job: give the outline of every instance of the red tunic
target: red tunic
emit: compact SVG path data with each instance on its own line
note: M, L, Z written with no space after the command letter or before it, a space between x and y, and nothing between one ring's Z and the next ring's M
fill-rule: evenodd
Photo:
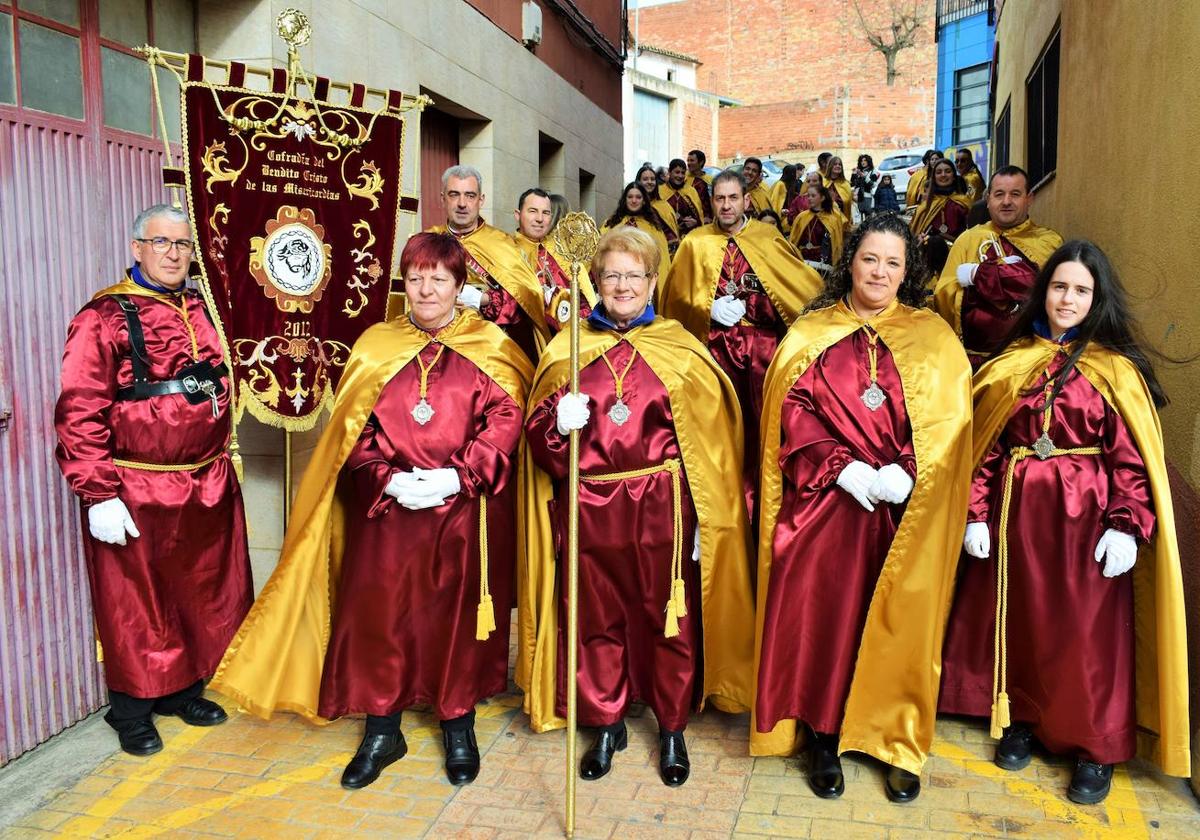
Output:
M477 261L468 249L465 256L469 273L482 280L486 288L479 309L481 317L498 325L516 342L530 360L536 362L539 355L535 336L536 330L516 299Z
M779 459L784 481L781 505L772 542L772 564L765 604L756 712L757 730L768 733L781 719L798 718L823 734L839 732L868 607L905 506L879 503L872 514L835 483L839 473L850 461L861 460L876 468L897 462L914 478L916 473L910 426L898 371L882 339L877 342L877 381L888 397L877 411L868 410L860 397L870 384L867 334L860 329L825 350L799 378L783 402Z
M729 328L711 321L707 346L714 359L730 378L737 394L743 417L745 459L743 467L744 493L752 527L756 522L756 503L760 467L755 453L759 451L759 428L762 409L764 379L780 339L787 328L761 284L753 274L753 269L734 239L729 239L715 292L716 296L733 295L746 303L747 310L742 322Z
M808 225L800 235L799 248L802 260L820 262L828 265L832 265L832 249L831 238L825 226L820 219L814 216Z
M322 677L318 714L329 719L354 712L385 716L419 703L429 703L440 720L458 717L472 710L479 700L506 690L509 632L515 562L515 491L513 457L521 434L522 411L500 386L464 357L446 348L428 375L427 399L436 413L424 427L410 413L419 400L419 367L414 359L387 383L339 477L346 504L346 541L335 614ZM462 490L439 508L409 511L383 491L395 470L448 467L457 469ZM495 609L496 628L485 642L475 639L477 606L480 599L479 494L488 501L488 578ZM441 345L430 343L419 356L428 366Z
M1100 446L1102 454L1023 459L1016 465L1012 485L1008 539L1007 687L1013 720L1030 723L1038 739L1053 753L1076 754L1104 764L1126 761L1135 753L1133 594L1132 573L1106 579L1093 554L1101 534L1110 527L1148 541L1155 524L1148 477L1142 459L1122 419L1079 371L1074 371L1053 406L1049 437L1061 448ZM1041 388L1020 399L999 440L983 462L973 482L969 522L989 521L992 538L991 558L984 561L965 557L945 643L940 711L981 716L990 715L993 685L997 534L1003 481L1012 446L1031 446L1042 433Z
M696 222L692 229L703 224L700 211L689 202L681 192L677 192L666 200L675 211L679 224L679 229L685 232L689 230L683 223L683 218L691 218Z
M696 191L701 201L701 209L703 216L703 221L707 223L713 220L709 185L703 178L694 176L690 178L691 184Z
M1038 266L1026 257L1006 238L998 237L1005 256L1021 256L1020 262L1009 264L998 262L998 255L993 254L989 260L980 264L974 276L973 285L964 288L961 305L961 318L963 342L973 369L977 369L1007 337L1012 328L1016 312L1029 296L1037 277Z
M682 475L683 552L687 615L679 620L679 636L664 637L664 609L670 591L673 539L671 474L665 472L621 481L599 482L586 477L658 466L668 459L681 459L667 389L639 355L624 378L623 399L632 416L620 427L606 416L616 401L613 375L599 358L580 371L580 391L590 396L591 419L580 435L579 604L578 720L586 726L612 725L625 717L632 701L649 704L663 730L683 731L702 684L699 571L691 556L697 517ZM532 458L558 483L568 475L568 439L556 430L556 407L565 387L533 408L525 427ZM556 713L566 715L566 585L560 597ZM557 493L552 519L560 558L566 552L566 492ZM634 351L624 340L608 351L608 360L620 374Z
M214 419L210 403L192 405L176 393L134 401L116 401L116 389L132 384L127 322L115 298L107 296L87 304L70 323L62 367L62 389L56 406L57 460L71 488L86 505L120 496L141 535L120 546L97 541L84 529L84 545L97 631L104 650L106 679L109 688L141 698L162 697L211 676L253 598L242 498L226 449L230 428L228 389L219 399L219 417ZM199 351L196 355L179 311L163 300L144 296L129 297L139 308L152 380L166 380L197 359L219 365L223 359L218 337L199 295L191 291L182 296ZM157 464L192 464L216 456L216 461L195 471L155 472L116 466L113 458Z

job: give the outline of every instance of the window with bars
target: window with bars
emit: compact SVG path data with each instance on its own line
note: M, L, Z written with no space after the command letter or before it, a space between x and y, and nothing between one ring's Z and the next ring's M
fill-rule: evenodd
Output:
M1010 143L1011 119L1010 102L1006 102L995 125L991 160L993 172L1010 164Z
M169 51L190 52L195 48L193 0L0 0L0 105L8 105L82 121L98 118L104 127L151 136L158 134L148 67L133 48L149 42ZM173 74L159 70L159 83L170 139L178 142L179 88Z
M1026 81L1027 118L1026 123L1026 166L1031 182L1035 187L1052 175L1056 171L1058 114L1060 44L1060 31L1056 30Z
M990 66L987 62L956 71L953 101L953 144L958 145L987 139L989 124L988 99Z

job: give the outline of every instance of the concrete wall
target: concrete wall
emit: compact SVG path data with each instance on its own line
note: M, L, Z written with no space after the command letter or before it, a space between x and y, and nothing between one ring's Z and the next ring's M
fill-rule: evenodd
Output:
M672 157L685 158L689 149L698 148L704 151L710 162L715 161L718 142L719 102L717 97L696 91L682 84L642 71L642 59L653 54L645 53L639 61L639 69L635 70L627 63L624 79L624 144L625 154L624 181L614 187L618 196L623 185L633 178L643 161L637 143L637 119L634 95L635 88L668 100L668 152L665 159L653 163L665 166ZM615 199L611 204L604 204L604 214L611 212L616 205Z
M935 144L937 148L947 148L953 145L953 117L955 78L956 71L991 61L994 38L994 30L987 24L988 15L984 13L950 23L941 30L937 44L937 79Z
M1192 0L1161 0L1149 15L1145 4L1129 0L1096 3L1083 0L1007 0L996 24L999 48L996 113L1011 101L1011 160L1020 166L1025 162L1026 78L1058 22L1062 21L1057 171L1037 192L1033 216L1069 237L1087 237L1104 248L1121 274L1150 345L1177 357L1200 352L1200 307L1197 303L1196 259L1197 221L1187 163L1194 158L1194 138L1200 135L1200 20ZM1173 403L1161 412L1167 457L1174 470L1172 484L1188 604L1193 732L1193 787L1200 791L1200 510L1195 489L1200 485L1200 362L1183 366L1157 365L1157 371ZM1120 172L1132 172L1121 200L1112 196L1113 177Z

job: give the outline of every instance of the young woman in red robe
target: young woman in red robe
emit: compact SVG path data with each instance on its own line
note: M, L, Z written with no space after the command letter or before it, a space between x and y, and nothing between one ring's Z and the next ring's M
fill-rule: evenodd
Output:
M975 560L964 565L947 638L940 709L955 713L992 717L996 765L1014 771L1029 764L1035 739L1052 753L1075 756L1076 766L1067 794L1075 803L1096 804L1109 793L1114 765L1134 757L1139 729L1160 735L1156 756L1165 772L1187 776L1187 681L1178 555L1156 410L1167 400L1137 339L1122 287L1102 250L1081 239L1063 244L1047 261L1006 347L975 378L975 453L979 461L973 484L964 548ZM1140 546L1155 548L1138 559ZM1149 626L1151 638L1134 631Z
M299 490L280 562L223 661L214 683L249 710L264 717L283 707L315 720L365 713L366 733L342 777L343 787L362 788L407 751L399 719L404 708L427 703L441 722L447 778L454 784L468 784L478 774L480 758L474 732L475 704L506 689L515 553L515 455L521 431L524 399L532 369L520 347L496 325L454 304L467 278L465 251L451 235L425 232L410 238L400 259L410 311L406 317L369 328L354 346L332 415Z
M951 161L943 158L935 162L932 167L932 180L924 198L918 206L912 218L911 227L921 244L926 261L935 283L946 262L950 247L967 226L967 214L971 206L968 186Z

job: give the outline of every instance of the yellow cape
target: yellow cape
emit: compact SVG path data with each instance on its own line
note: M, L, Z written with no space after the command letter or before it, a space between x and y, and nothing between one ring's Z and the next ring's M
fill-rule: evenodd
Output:
M142 296L161 299L170 297L169 293L158 292L139 285L127 277L127 278L115 284L105 288L93 294L91 300L95 301L103 297L115 295L127 295ZM179 291L183 291L182 287Z
M687 481L700 524L703 639L703 696L723 711L740 712L750 708L753 607L747 558L750 548L745 506L741 494L742 427L737 397L730 382L703 347L674 322L661 318L624 334L667 389ZM556 560L547 505L553 493L550 477L538 468L524 444L521 457L518 580L518 653L515 681L526 692L524 707L535 733L565 726L565 721L555 715L558 592L555 581ZM536 374L528 405L535 407L569 381L569 336L564 331L545 349ZM580 338L580 364L583 368L618 343L622 335L584 325Z
M944 267L934 291L933 307L951 326L960 339L962 335L961 310L963 290L957 281L957 270L959 265L970 262L980 262L980 251L987 243L1000 238L1006 239L1039 267L1043 265L1058 247L1062 245L1062 237L1052 229L1036 225L1029 218L1013 228L1002 229L990 221L968 229L961 234L951 247ZM988 249L990 258L995 259L994 248Z
M670 271L671 259L667 242L663 232L644 218L637 216L626 216L615 226L604 225L601 229L602 234L612 229L626 224L632 217L635 227L651 235L659 249L660 255L658 270L658 288L661 292L661 286ZM657 292L655 304L657 308Z
M345 512L336 491L337 477L360 435L385 385L429 343L429 335L404 318L371 326L355 344L337 392L331 416L308 465L295 500L279 562L229 646L210 686L259 717L269 718L275 710L290 710L316 722L324 722L317 714L322 669L328 644L344 544ZM461 310L451 325L438 332L437 340L475 364L523 408L533 368L519 347L498 327L469 310Z
M729 236L714 223L698 228L682 241L659 294L662 314L680 321L688 331L702 343L707 343L713 301ZM811 299L821 291L822 283L820 276L801 259L774 226L748 218L746 224L733 237L760 280L767 295L786 324L791 324Z
M537 248L539 244L517 232L512 237L514 242L522 254L526 262L534 271L536 276L537 269ZM580 292L589 306L596 306L597 296L590 277L591 261L584 261L581 265L579 277ZM562 268L565 275L569 278L571 274L571 261L564 256L557 246L556 240L551 233L540 244L544 245L550 257Z
M699 220L703 223L704 215L704 210L702 202L695 188L686 182L681 189L676 190L668 183L659 184L657 198L668 203L670 198L677 193L682 195L685 201L691 204L696 213Z
M1124 356L1091 343L1076 364L1080 372L1121 417L1133 437L1149 476L1156 519L1156 533L1133 570L1135 614L1135 693L1140 755L1155 762L1167 775L1189 777L1190 765L1186 620L1176 530L1159 418L1146 384L1135 366ZM973 463L980 464L1003 431L1021 394L1047 369L1059 346L1040 337L1015 341L1004 352L980 368L974 381Z
M963 176L969 188L968 193L969 200L973 203L984 197L986 189L984 180L979 171L975 169Z
M917 466L917 480L879 577L864 627L842 725L840 750L864 752L894 766L919 774L933 740L943 637L952 597L969 497L971 459L970 367L962 348L936 314L895 303L866 323L842 303L811 312L798 319L782 342L767 374L762 421L762 471L755 671L757 675L775 526L781 503L783 483L778 457L783 401L795 383L823 351L869 322L890 350L901 378ZM781 721L770 733L759 733L752 721L750 743L752 755L788 755L798 746L795 720ZM836 557L812 559L838 563Z
M836 191L843 202L842 206L846 227L851 227L853 199L853 194L849 182L844 176L835 181L823 176L822 179L823 183L831 192ZM835 209L837 205L835 201Z
M927 165L923 167L911 175L906 190L905 205L912 206L918 203L920 199L921 190L927 176Z
M802 212L794 222L789 240L792 245L799 251L803 234L814 219L819 219L829 233L831 241L831 255L832 265L836 266L841 257L845 227L845 217L834 209L829 212L822 211L815 214L811 209Z
M775 210L774 206L771 202L770 193L761 181L753 189L746 192L751 200L751 204L754 214L757 215L768 209Z
M493 279L513 297L533 324L539 353L552 336L546 320L541 287L535 272L524 259L510 237L498 229L480 220L477 229L466 236L458 237L460 241ZM430 232L446 233L449 229L445 225L429 228Z
M954 201L969 211L971 204L969 197L964 194L955 193L948 195L933 195L930 201L921 203L915 212L910 223L910 229L917 235L924 233L932 225L933 221L942 210L948 201Z

